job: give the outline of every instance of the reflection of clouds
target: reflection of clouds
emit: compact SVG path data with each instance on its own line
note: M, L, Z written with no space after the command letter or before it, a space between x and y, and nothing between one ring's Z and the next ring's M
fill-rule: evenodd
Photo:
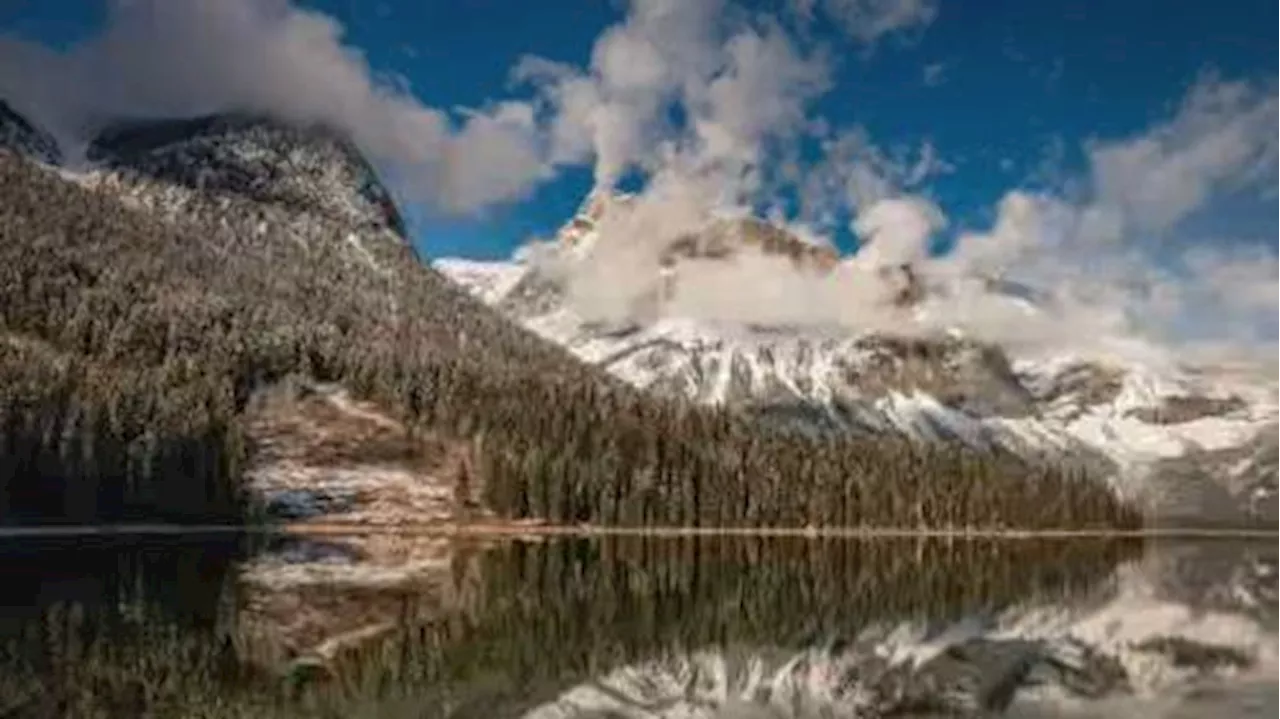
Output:
M1276 644L1274 602L1259 613L1257 574L1274 565L1274 559L1259 562L1250 550L1230 566L1201 572L1201 581L1226 576L1234 586L1222 588L1239 599L1234 606L1201 607L1191 602L1201 591L1169 586L1170 558L1154 555L1119 568L1106 595L1086 604L1021 607L987 622L974 619L931 630L912 624L868 629L851 642L795 651L741 647L681 653L623 667L571 689L526 715L526 719L573 719L591 717L708 719L724 717L877 717L912 708L967 715L995 710L1019 717L1131 715L1185 717L1223 706L1245 716L1256 709L1275 716ZM1222 561L1193 555L1188 561Z

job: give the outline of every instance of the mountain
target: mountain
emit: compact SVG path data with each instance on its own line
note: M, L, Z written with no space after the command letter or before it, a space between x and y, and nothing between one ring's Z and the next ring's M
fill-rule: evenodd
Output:
M261 510L293 519L395 523L501 517L575 523L776 525L921 523L1022 526L1135 524L1138 515L1093 485L1010 456L918 447L884 436L832 440L764 430L741 414L646 394L524 328L460 288L417 258L389 193L357 150L339 130L226 113L206 117L117 121L89 143L87 169L51 166L18 153L0 152L0 457L0 517L5 521L102 521L108 519L235 521Z
M0 101L0 149L7 149L45 163L54 164L60 161L61 155L56 140L47 132L36 127L1 98Z
M303 482L308 496L342 494L352 479L332 466L375 471L360 478L395 477L364 500L375 507L406 484L452 499L457 461L438 461L470 446L442 427L470 413L440 386L433 396L410 398L407 376L484 375L471 391L490 391L537 368L549 378L574 376L586 387L598 379L581 373L575 360L499 317L421 264L407 241L398 212L364 158L336 131L237 115L117 123L103 131L89 147L90 168L74 170L30 164L21 156L0 156L3 199L0 226L5 242L0 331L5 390L4 481L11 491L2 517L77 520L94 517L237 518L249 496L275 507ZM424 410L446 402L458 408L435 423L436 432L414 432L402 421L411 401ZM391 421L400 427L364 445L351 440L371 434L369 413L375 429ZM380 400L370 407L327 388L332 384ZM596 391L608 392L613 384L603 377ZM329 465L316 481L316 463Z
M184 192L194 190L206 195L227 195L372 231L387 229L404 239L405 226L392 198L362 154L341 135L321 128L286 125L247 115L227 114L184 119L119 121L101 131L87 149L88 159L123 179L145 180L137 186L152 189L158 184L169 185L168 193L139 192L140 197L175 203Z
M955 330L943 333L854 331L839 326L713 321L681 316L678 303L652 305L620 322L585 317L571 297L572 286L563 264L580 260L600 241L601 219L609 208L626 207L629 200L608 200L596 193L539 256L503 263L441 258L433 266L525 326L637 387L706 404L733 406L802 432L896 435L927 442L959 441L974 448L1060 462L1107 477L1120 495L1139 498L1153 514L1171 521L1274 521L1276 514L1276 378L1212 368L1157 364L1085 354L1020 356ZM833 264L828 255L775 227L766 243L726 239L721 224L712 224L695 237L682 236L665 247L661 286L666 298L678 293L678 261L665 259L691 247L714 248L698 256L727 262L736 253L783 253L790 257L823 257L798 268L808 282L823 283ZM928 289L908 264L879 273L890 286L883 295L910 328ZM993 280L987 284L1019 312L1037 312L1035 290Z

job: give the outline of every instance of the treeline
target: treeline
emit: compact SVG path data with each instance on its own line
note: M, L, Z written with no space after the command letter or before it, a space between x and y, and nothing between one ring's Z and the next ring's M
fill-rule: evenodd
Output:
M341 383L358 396L375 400L419 429L472 441L488 504L503 517L542 517L550 521L637 524L1083 527L1138 525L1140 516L1097 483L1013 459L885 439L802 438L770 433L737 414L652 399L586 367L562 350L513 325L419 262L399 237L244 199L233 193L193 193L125 178L119 187L89 189L0 151L0 331L9 337L0 344L0 440L11 519L28 496L41 495L34 512L51 517L50 485L64 496L62 512L107 519L126 506L168 516L204 511L204 519L237 519L245 506L242 473L253 452L241 415L254 392L289 377ZM141 199L146 211L121 202L121 194Z
M264 667L230 637L235 617L203 611L204 623L192 623L190 606L230 592L222 582L236 573L204 567L198 575L195 554L163 567L174 576L205 577L205 582L180 582L191 596L170 595L170 605L135 603L160 589L167 574L143 571L143 561L117 561L119 576L104 586L146 586L147 591L94 603L89 596L36 609L0 647L0 702L14 717L73 716L113 716L256 717L519 716L574 686L628 665L662 661L700 650L761 656L812 651L856 667L848 699L882 690L887 707L942 689L913 685L911 674L887 674L869 647L857 645L864 632L910 623L940 625L1013 607L1070 604L1097 591L1119 562L1139 556L1141 542L968 541L912 540L895 541L626 538L504 544L482 554L474 603L443 614L430 593L406 592L394 632L355 644L306 671Z

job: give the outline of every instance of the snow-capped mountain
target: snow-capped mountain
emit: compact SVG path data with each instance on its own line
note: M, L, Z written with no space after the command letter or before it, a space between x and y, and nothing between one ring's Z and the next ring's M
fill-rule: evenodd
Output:
M775 228L761 233L759 221L737 221L750 232L725 233L725 220L712 220L702 232L679 236L660 252L658 291L645 298L644 310L619 319L584 316L561 267L590 255L600 238L602 219L612 208L627 207L631 199L593 195L553 240L536 248L541 254L501 263L438 258L435 267L534 331L638 387L699 402L731 404L803 431L897 432L925 441L957 440L973 446L1065 460L1111 479L1118 491L1151 503L1153 513L1169 518L1224 521L1276 517L1276 377L1249 373L1084 353L1019 356L954 330L931 332L854 331L842 326L711 321L683 316L664 300L679 292L681 262L724 261L744 252L807 260L799 269L814 282L824 282L833 264L826 251ZM893 266L878 273L890 285L883 297L901 313L904 327L926 309L917 301L927 290L908 266ZM993 284L1015 311L1037 312L1029 294ZM769 237L767 242L745 240L748 235Z
M60 160L60 152L56 140L48 133L36 127L16 111L4 100L0 99L0 148L6 148L44 163L53 164Z

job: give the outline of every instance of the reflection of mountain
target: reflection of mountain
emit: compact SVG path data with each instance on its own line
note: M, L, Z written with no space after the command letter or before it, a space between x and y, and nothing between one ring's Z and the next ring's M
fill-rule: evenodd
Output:
M1233 687L1270 683L1270 700L1274 700L1276 664L1275 552L1271 547L1234 545L1212 558L1201 545L1157 547L1142 562L1122 567L1109 588L1090 596L1021 605L956 622L875 623L852 638L794 651L774 644L684 651L606 671L529 713L526 719L564 719L605 716L683 717L783 717L984 716L991 710L1018 716L1112 716L1104 707L1129 715L1175 710L1183 703L1230 706ZM1193 566L1210 577L1169 576L1172 568L1187 570ZM1211 606L1198 602L1206 591L1231 600Z
M779 651L800 652L829 636L851 635L871 625L893 625L909 619L947 623L1027 601L1085 595L1113 564L1137 548L1100 543L849 541L686 539L604 539L506 544L488 549L440 540L388 536L346 540L273 542L246 564L223 596L235 597L239 611L219 616L217 625L160 641L137 622L85 624L68 637L45 636L45 646L55 653L86 643L84 671L73 678L23 674L30 681L61 680L67 685L42 685L47 692L76 691L101 701L116 700L140 665L177 674L153 701L219 701L251 704L271 675L350 716L360 707L376 716L395 716L401 699L417 707L439 707L441 717L516 717L595 675L687 649L778 647ZM46 606L28 628L57 616L60 609ZM228 645L242 667L227 674ZM173 640L193 642L175 655ZM204 587L205 596L218 596L215 587Z
M151 701L194 711L214 700L252 716L311 717L322 704L338 715L476 717L800 717L979 716L992 709L1014 716L1053 716L1073 708L1120 706L1142 715L1155 704L1228 696L1235 682L1275 681L1276 552L1263 545L1155 545L1138 561L1127 561L1140 547L1096 542L991 542L686 539L583 539L490 545L379 534L364 538L280 539L262 548L223 589L185 582L185 592L236 600L173 636L155 621L159 603L126 622L99 611L50 635L33 630L78 614L47 603L8 631L27 636L23 651L82 657L75 674L0 671L27 684L0 683L0 697L18 686L42 686L47 700L62 691L80 691L82 701L120 702L145 672L173 671L172 681L152 688ZM120 549L98 564L112 587L126 587L148 566L151 584L213 568L194 553L168 565L147 559L154 548ZM41 569L47 593L58 570L50 564ZM178 606L193 599L172 591L164 600ZM287 689L271 712L261 701ZM141 605L112 605L132 617Z
M553 544L503 547L490 556L488 608L479 614L474 630L453 636L463 656L514 656L514 662L499 664L477 662L471 672L487 681L482 692L465 681L455 684L451 699L459 703L456 716L520 716L569 687L619 668L685 651L765 647L795 652L832 637L853 636L868 627L912 620L946 623L1019 603L1085 593L1134 547L1087 541L1081 544L984 542L697 539L660 539L578 540ZM464 669L444 655L442 661L456 672Z

